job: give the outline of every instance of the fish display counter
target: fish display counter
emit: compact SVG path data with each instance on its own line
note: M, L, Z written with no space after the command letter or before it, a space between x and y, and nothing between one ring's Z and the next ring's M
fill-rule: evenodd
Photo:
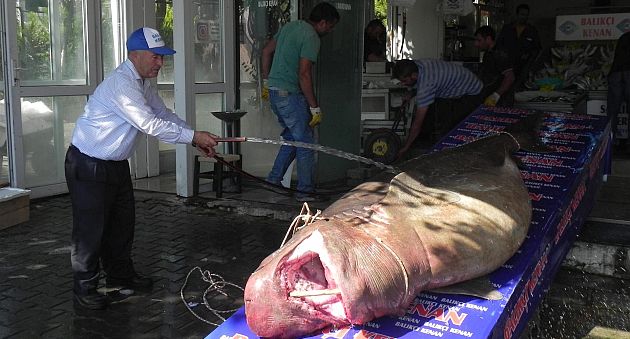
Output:
M565 112L579 114L586 114L587 110L586 101L587 97L586 93L579 91L525 91L515 93L515 100L514 107L529 110L538 110L560 112Z
M433 338L508 338L519 337L542 300L564 258L589 214L604 176L610 172L610 125L606 117L600 116L546 112L540 135L551 151L544 153L518 151L515 155L520 164L521 174L529 193L533 211L527 238L518 251L507 262L484 278L501 295L493 300L458 294L450 294L433 291L425 291L419 294L406 310L404 315L383 317L359 326L327 329L307 338ZM433 151L462 145L494 132L498 132L531 114L529 110L480 107L435 145ZM244 306L206 337L210 339L245 338L258 338L247 326Z

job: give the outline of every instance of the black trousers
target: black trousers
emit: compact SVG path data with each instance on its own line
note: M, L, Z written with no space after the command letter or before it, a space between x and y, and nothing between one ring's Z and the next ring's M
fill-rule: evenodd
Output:
M75 146L71 145L68 149L65 161L65 175L71 199L73 215L73 223L71 257L75 293L82 294L92 292L97 288L101 265L108 277L124 278L132 276L134 272L131 254L134 236L135 218L135 202L128 161L106 161L88 156L80 152Z

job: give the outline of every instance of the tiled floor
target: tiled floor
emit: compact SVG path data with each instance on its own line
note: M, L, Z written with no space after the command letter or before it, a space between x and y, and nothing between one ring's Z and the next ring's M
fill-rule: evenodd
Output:
M286 230L286 224L269 218L258 218L206 208L203 204L178 198L172 195L137 191L137 221L134 254L135 265L139 271L155 278L155 286L150 293L134 294L126 298L118 292L110 291L114 303L105 311L75 311L71 301L71 273L69 255L71 224L71 211L69 197L65 195L32 202L30 221L0 232L0 338L199 338L209 334L214 327L195 318L186 308L180 297L180 291L188 273L196 266L222 276L227 280L243 286L248 276L262 259L278 246ZM215 323L221 320L204 309L200 295L210 285L202 280L200 271L193 271L190 276L185 293L186 299L203 318ZM228 294L236 296L229 303L231 309L240 305L238 290L227 290ZM215 300L219 308L226 301Z
M199 199L178 198L175 194L175 180L173 174L136 181L136 232L133 255L136 267L142 273L155 277L154 289L148 293L135 293L128 297L117 291L107 291L114 302L106 311L76 311L71 300L70 236L72 227L71 205L67 195L31 201L31 216L28 222L0 231L0 338L198 338L207 336L221 319L204 307L202 296L211 283L202 280L202 275L216 274L240 286L244 286L247 278L262 259L278 247L290 223L267 217L254 217L230 212L223 208L209 208L206 202L216 200L208 182L202 185ZM282 195L263 189L259 185L246 182L242 193L224 193L224 201L244 201L256 205L273 205L274 210L284 210L290 215L297 215L302 205L289 195ZM218 293L208 293L208 300L219 309L233 309L243 305L237 288L229 288L225 291L235 298L226 300L217 297ZM202 321L189 311L181 299L180 290L186 282L185 299ZM318 208L325 208L329 202L311 204Z
M244 181L242 189L240 193L236 193L236 187L227 180L225 182L223 195L223 199L243 201L267 203L280 205L284 208L288 208L295 207L299 212L299 208L302 204L293 198L292 191L280 192L268 189L260 182L249 179ZM176 194L175 178L174 174L167 174L156 177L136 180L134 184L134 189ZM317 202L310 204L318 208L324 208L351 188L344 185L329 184L322 187L320 191L324 193L329 192L334 192L328 195L330 201ZM216 199L216 195L211 186L211 180L201 179L199 191L199 197L205 199Z

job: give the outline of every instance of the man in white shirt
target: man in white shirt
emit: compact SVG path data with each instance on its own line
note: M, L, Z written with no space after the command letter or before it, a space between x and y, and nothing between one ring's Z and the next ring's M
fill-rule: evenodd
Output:
M152 287L152 279L138 274L135 270L131 259L135 222L135 202L128 160L134 151L137 138L143 133L152 135L167 143L191 144L207 156L214 156L215 136L205 131L195 131L167 107L159 96L156 88L148 79L155 78L163 64L163 56L176 53L170 48L166 47L158 31L145 27L132 32L127 42L128 59L104 79L86 104L84 113L77 120L71 143L66 155L65 172L73 209L73 224L71 258L74 282L74 300L76 306L91 309L104 309L108 306L107 296L97 293L100 265L107 276L106 285L134 289L146 289Z

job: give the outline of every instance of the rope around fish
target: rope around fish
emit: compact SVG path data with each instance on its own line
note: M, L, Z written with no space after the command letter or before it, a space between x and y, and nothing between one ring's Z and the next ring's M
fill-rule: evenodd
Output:
M308 205L309 204L305 202L302 207L299 215L295 217L288 229L280 248L282 248L289 239L298 231L317 220L321 220L326 219L321 217L321 210L317 209L314 215Z
M221 325L203 318L197 314L186 300L184 296L184 291L190 277L194 271L199 271L202 277L202 280L210 284L203 293L202 298L204 306L213 314L223 321L227 320L221 314L231 313L237 310L238 308L226 310L219 310L212 307L208 301L206 296L212 292L216 292L226 297L229 297L228 293L224 291L224 287L231 286L243 292L244 288L236 284L224 280L222 276L212 273L207 270L203 270L197 266L189 271L180 290L180 296L182 301L190 313L198 319L208 324L219 327ZM281 246L282 247L297 231L319 219L322 219L320 210L317 210L313 215L307 203L304 203L299 215L295 217L288 229Z
M204 306L217 317L223 321L227 320L220 314L225 314L235 312L238 308L223 310L216 309L210 306L206 296L211 292L217 292L225 297L229 297L228 293L223 290L227 286L231 286L244 292L243 288L237 284L226 281L220 275L212 273L207 270L203 270L197 266L189 271L180 290L180 296L182 301L188 310L198 319L208 324L219 327L221 325L205 319L200 316L194 311L193 311L191 306L185 299L184 294L184 290L188 282L190 275L197 269L202 275L202 280L210 284L204 292L202 298Z

